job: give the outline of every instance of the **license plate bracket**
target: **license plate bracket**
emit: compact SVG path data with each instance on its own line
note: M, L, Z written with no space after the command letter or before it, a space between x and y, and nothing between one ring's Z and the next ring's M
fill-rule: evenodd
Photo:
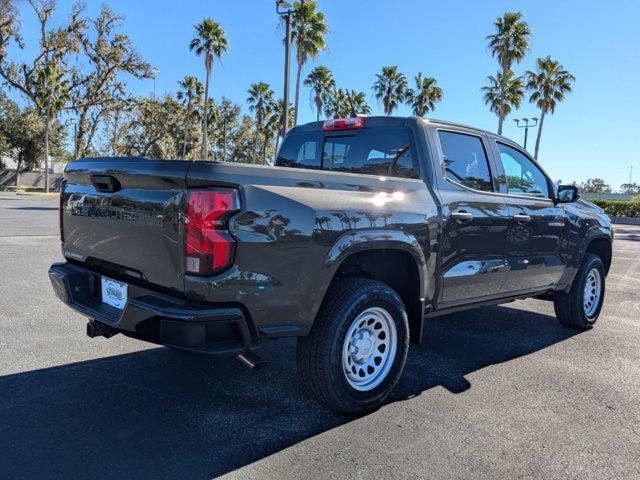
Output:
M128 284L121 282L102 276L101 279L101 284L102 302L120 310L124 309L127 301L128 293Z

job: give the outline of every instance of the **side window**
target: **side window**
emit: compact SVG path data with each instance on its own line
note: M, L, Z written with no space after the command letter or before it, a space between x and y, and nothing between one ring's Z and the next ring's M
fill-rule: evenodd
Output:
M537 166L532 161L519 151L502 143L497 143L498 150L500 154L500 158L505 174L509 194L549 198L549 189L547 179Z
M278 153L276 165L281 166L297 168L316 169L321 169L319 150L322 143L322 135L317 132L311 132L292 135L286 138Z
M493 191L491 176L487 156L481 138L473 135L446 131L438 131L439 138L443 154L447 178L470 188L478 190L489 191Z

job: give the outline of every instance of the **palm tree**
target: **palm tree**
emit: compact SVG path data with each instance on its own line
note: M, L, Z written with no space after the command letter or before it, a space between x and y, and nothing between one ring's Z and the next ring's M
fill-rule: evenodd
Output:
M415 90L411 89L407 89L407 101L412 108L413 114L420 117L424 117L428 112L434 110L437 102L441 101L443 97L443 92L441 88L436 85L437 83L436 79L432 77L423 77L421 72L414 78L416 87Z
M353 90L350 92L346 91L346 103L345 107L347 107L349 111L350 116L351 114L362 115L371 115L371 109L366 100L366 95L364 92L360 92Z
M336 89L334 88L328 98L324 108L324 112L327 117L334 118L342 118L351 117L353 114L358 115L367 115L371 114L371 109L366 100L366 93L353 90L350 91L342 88Z
M218 118L221 124L222 136L221 135L222 153L222 162L227 160L227 136L229 126L234 124L237 120L240 114L240 106L235 104L225 97L223 96L219 106L218 107Z
M528 24L523 20L523 16L521 12L506 12L502 17L498 17L494 23L496 32L486 37L489 42L489 47L493 56L498 59L501 69L502 76L506 76L511 69L513 63L519 63L525 56L529 48L529 38L532 32ZM502 129L504 117L499 115L498 134L502 134ZM506 101L507 92L502 91L500 94L501 101ZM500 112L504 108L499 108Z
M340 118L343 107L346 97L344 91L340 89L333 88L328 97L325 103L324 108L324 113L326 117L333 118Z
M489 85L481 88L484 93L483 97L486 104L490 106L490 110L499 116L499 128L498 133L501 133L502 122L506 116L510 114L513 108L517 109L520 105L524 96L524 82L522 77L515 77L512 71L508 70L506 74L499 72L494 76L488 76Z
M297 124L297 115L299 104L299 96L302 68L309 58L315 59L321 51L326 48L325 37L328 31L324 14L318 10L315 2L309 1L303 2L295 2L291 20L292 29L291 34L292 41L296 48L296 58L297 64L295 97L294 106L295 110L294 121L294 125Z
M373 89L375 93L375 97L378 101L382 100L384 108L385 115L390 116L400 103L404 102L406 98L407 84L406 76L398 71L397 66L384 66L381 73L376 75L377 80L374 84Z
M247 103L249 104L249 110L256 115L256 130L258 135L261 134L266 137L268 133L264 127L271 114L273 113L276 107L275 100L275 93L267 83L263 82L259 82L251 85L248 91ZM266 160L265 155L266 149L263 149L263 161Z
M537 161L541 136L545 115L548 113L553 114L555 110L557 103L564 100L565 94L572 91L572 84L575 80L575 76L563 68L559 62L548 57L537 59L537 72L527 71L527 81L526 86L528 90L532 91L528 101L536 104L541 111L535 146L534 157Z
M284 100L279 98L275 105L274 113L279 123L279 128L275 131L276 140L276 144L275 149L277 153L280 137L281 135L283 138L286 133L283 129L284 111ZM293 125L293 119L295 115L295 109L293 105L289 104L287 111L288 115L288 125Z
M202 83L194 76L186 76L178 83L181 89L177 93L177 98L185 103L186 103L186 112L182 151L182 158L186 159L186 154L188 131L191 123L193 102L194 98L198 99L202 97L204 91Z
M196 37L192 39L189 46L190 50L195 52L198 56L203 55L206 72L206 77L204 93L203 132L202 155L203 160L208 160L208 149L207 102L210 78L213 65L214 58L220 59L223 54L228 50L228 41L225 33L221 26L211 18L206 18L200 23L195 25Z
M44 145L45 143L45 191L49 193L49 137L52 125L70 97L69 86L69 82L66 78L62 70L56 65L52 63L47 63L37 71L34 90L36 104L45 118Z
M319 120L322 109L328 100L335 86L335 81L331 72L327 67L319 66L312 70L304 81L304 85L311 88L311 95L312 103L315 105L317 114L317 120Z

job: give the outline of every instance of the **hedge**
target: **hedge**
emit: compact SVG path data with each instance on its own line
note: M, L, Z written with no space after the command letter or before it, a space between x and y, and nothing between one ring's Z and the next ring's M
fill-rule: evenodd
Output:
M611 217L625 217L640 218L640 201L626 201L614 200L594 199L589 201L604 209L605 213Z

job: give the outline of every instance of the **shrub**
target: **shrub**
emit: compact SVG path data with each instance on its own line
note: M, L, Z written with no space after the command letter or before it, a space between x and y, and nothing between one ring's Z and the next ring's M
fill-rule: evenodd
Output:
M589 201L604 209L606 214L612 217L627 217L640 218L640 201L627 201L613 200L595 199Z

